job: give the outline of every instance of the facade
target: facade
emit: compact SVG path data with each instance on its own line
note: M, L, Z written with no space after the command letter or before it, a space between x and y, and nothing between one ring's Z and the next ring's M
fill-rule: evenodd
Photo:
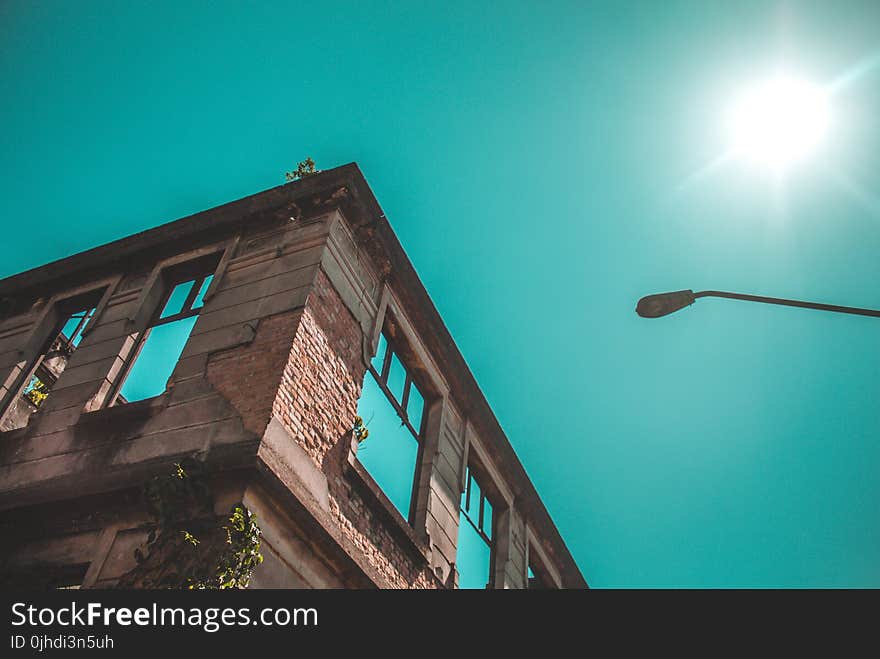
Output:
M142 494L146 483L185 460L196 461L210 481L218 517L239 501L256 514L262 533L263 563L255 569L249 587L418 588L584 588L586 583L356 165L350 163L31 270L0 282L0 580L40 587L110 587L129 584L151 522Z

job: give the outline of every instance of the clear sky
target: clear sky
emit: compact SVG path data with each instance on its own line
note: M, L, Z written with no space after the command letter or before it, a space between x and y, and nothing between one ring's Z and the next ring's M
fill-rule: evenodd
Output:
M0 3L0 191L3 204L0 277L280 184L297 161L312 155L321 169L358 162L588 581L594 586L880 586L880 320L708 299L671 317L644 321L633 310L643 294L685 288L726 290L880 308L880 8L877 2L271 2L5 2ZM823 146L781 180L742 160L709 167L728 147L722 119L735 89L782 67L835 90Z

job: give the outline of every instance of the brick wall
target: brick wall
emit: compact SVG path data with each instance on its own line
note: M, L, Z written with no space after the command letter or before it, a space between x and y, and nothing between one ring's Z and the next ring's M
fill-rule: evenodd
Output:
M326 476L328 482L331 514L335 517L342 531L389 584L402 588L428 588L441 586L424 559L412 555L392 533L385 518L357 491L344 467L365 371L362 354L362 330L323 271L319 270L296 334L273 408L274 414L297 440Z
M212 354L207 358L206 377L213 387L230 402L241 416L245 428L259 436L263 434L273 412L273 408L277 408L276 392L282 379L282 373L286 374L291 342L296 333L302 314L300 309L261 319L257 325L254 340L246 345Z

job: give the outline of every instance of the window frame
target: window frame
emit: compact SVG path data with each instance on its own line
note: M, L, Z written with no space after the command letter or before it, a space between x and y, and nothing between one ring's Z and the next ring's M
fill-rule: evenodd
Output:
M206 279L213 276L213 272L205 275L192 277L186 276L180 281L169 281L164 297L157 307L149 324L146 331L156 327L199 315L204 305L196 308L192 307L202 288ZM180 311L165 317L161 315L169 301L176 287L190 281L194 282L184 301Z
M77 347L74 343L77 337L81 338L83 330L95 317L97 305L92 305L88 302L84 302L85 307L77 309L81 305L72 302L62 305L77 310L71 311L58 309L62 312L57 315L58 319L54 326L60 328L50 333L44 344L45 348L38 353L34 366L31 370L30 376L26 378L19 395L28 398L29 389L35 378L48 387L47 394L51 392L66 367L57 375L53 375L45 365L47 359L63 355L68 359ZM69 338L64 333L64 329L71 320L82 313ZM38 410L43 404L36 404L30 401ZM52 349L56 342L60 342L58 348Z
M95 317L97 310L97 305L82 309L83 316L82 316L69 337L63 336L63 330L69 321L75 317L78 312L74 312L69 315L67 321L63 323L61 330L58 333L58 338L63 337L68 352L72 352L76 347L73 342L78 338L82 339L84 330Z
M23 395L49 353L53 343L61 337L63 329L72 316L81 311L88 312L65 343L68 347L72 347L72 342L78 332L84 339L83 329L92 327L97 321L105 303L117 283L115 279L104 279L54 295L46 302L42 311L33 323L31 332L22 350L23 358L14 368L19 369L17 374L9 377L10 385L0 399L0 422L4 421L12 409L16 400ZM63 371L56 380L63 376Z
M468 457L465 461L465 473L463 477L464 485L459 502L459 538L456 542L456 554L455 563L458 570L458 553L460 546L460 531L463 517L470 526L489 549L489 560L487 568L487 582L484 589L494 589L496 581L495 569L497 558L497 528L499 517L504 510L498 506L499 497L493 493L487 492L486 483L491 491L494 487L494 482L490 474L482 466ZM480 492L480 497L478 519L476 524L464 507L470 507L470 500L472 489L471 483L476 481ZM489 501L492 511L491 526L487 535L485 525L485 501Z
M371 361L367 369L375 379L377 384L391 404L398 416L417 442L421 445L424 441L423 434L426 423L428 404L424 389L413 376L411 370L407 365L401 353L396 347L397 343L384 329L382 333L386 342L386 348L380 373L376 370ZM388 386L388 377L390 373L391 363L394 355L397 355L399 362L405 371L404 390L400 402ZM412 424L407 410L411 389L414 383L422 398L422 411L418 430Z
M390 405L417 444L415 464L413 469L409 503L406 521L411 528L415 528L418 503L418 496L425 442L424 436L427 426L428 411L430 406L429 393L413 374L404 357L397 347L399 344L383 326L378 336L384 337L386 346L380 371L377 370L369 360L364 377L372 377ZM388 385L387 379L390 372L391 362L395 353L405 374L403 393L399 402ZM422 398L422 410L418 430L412 425L407 410L412 384L416 386ZM386 497L384 490L371 474L369 468L360 463Z
M200 255L187 255L157 264L152 275L144 286L140 297L141 305L136 315L144 313L143 305L150 296L150 290L161 286L162 292L155 299L145 317L142 328L132 333L137 335L134 344L126 355L110 389L100 407L105 408L116 406L121 396L121 392L148 339L153 328L200 315L208 301L208 292L215 287L225 248L219 247ZM162 318L164 310L177 285L188 282L194 282L184 301L180 311ZM203 296L202 305L193 310L192 305L208 277L212 277L211 283ZM160 397L167 392L167 387L161 394L131 402L139 402Z
M479 478L475 477L473 469L468 465L467 472L465 489L463 493L465 501L465 507L459 506L459 511L466 519L481 538L489 547L492 554L494 557L495 541L495 534L496 506L486 492L480 482ZM479 511L478 518L476 522L472 519L467 511L470 506L470 502L472 490L472 484L475 480L480 491ZM489 534L487 534L484 527L485 515L485 504L487 500L492 510L491 528L489 528ZM491 564L490 566L490 582L491 580Z

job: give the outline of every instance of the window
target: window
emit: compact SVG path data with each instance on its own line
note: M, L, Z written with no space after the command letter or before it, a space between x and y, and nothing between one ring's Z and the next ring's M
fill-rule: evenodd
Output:
M80 343L82 337L82 333L95 311L95 306L64 315L65 319L60 329L53 333L54 337L47 352L39 356L37 366L23 392L24 397L30 401L36 408L40 407L63 370L70 355Z
M173 272L162 273L165 290L148 326L141 334L140 340L128 359L116 395L111 398L110 405L147 399L162 394L187 341L203 305L204 296L214 276L204 270L195 276L190 268Z
M82 337L82 333L95 311L95 306L64 314L61 328L52 332L53 338L48 350L38 358L37 366L21 394L36 408L40 407L48 395L67 363L69 356L79 344Z
M461 498L458 543L456 562L459 573L459 587L466 589L481 589L490 587L491 577L491 566L493 555L493 506L469 467L466 476L466 486Z
M362 394L358 404L358 414L363 420L369 432L369 437L358 446L357 457L401 514L412 522L412 505L422 432L425 403L422 393L384 331L380 338L378 349L365 376Z
M91 320L102 291L98 290L55 302L37 333L35 355L29 362L25 360L16 366L13 383L4 399L3 415L0 419L0 432L27 426L32 414L44 404L57 380L66 367L70 356L80 343L83 331Z
M59 339L70 349L77 347L81 340L83 331L95 312L95 307L87 309L71 314L60 331Z

